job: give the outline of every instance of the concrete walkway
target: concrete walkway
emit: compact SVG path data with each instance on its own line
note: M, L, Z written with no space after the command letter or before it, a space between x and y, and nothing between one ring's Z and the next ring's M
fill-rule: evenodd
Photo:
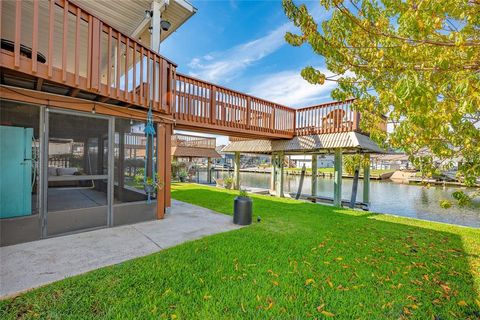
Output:
M231 222L233 218L204 208L173 200L171 212L162 220L152 221L112 228L108 228L87 232L15 245L0 248L0 299L71 276L81 274L98 268L115 264L138 257L144 256L187 241L201 238L207 235L223 232L239 228Z

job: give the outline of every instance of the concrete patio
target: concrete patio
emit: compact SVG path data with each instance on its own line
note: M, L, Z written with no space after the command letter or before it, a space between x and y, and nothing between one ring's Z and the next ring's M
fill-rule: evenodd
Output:
M173 200L171 212L162 220L158 220L112 228L103 229L15 245L0 248L0 299L34 288L75 275L81 274L102 267L112 265L131 259L147 255L184 242L197 239L209 235L240 228L232 223L232 217L214 212L210 210L182 202Z

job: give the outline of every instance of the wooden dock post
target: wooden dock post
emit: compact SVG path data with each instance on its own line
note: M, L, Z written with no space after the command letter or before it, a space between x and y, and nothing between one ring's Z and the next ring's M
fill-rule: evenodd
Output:
M275 166L276 158L276 154L272 153L271 158L271 165L270 184L270 189L271 191L275 191L276 185L276 164Z
M312 172L311 177L311 194L312 196L316 196L317 194L317 185L318 167L318 163L317 158L318 160L318 154L313 154L312 157L311 168Z
M209 156L207 159L207 183L210 184L212 183L212 174L211 159Z
M352 210L355 206L356 202L358 185L359 175L359 168L355 168L354 176L353 180L351 197L350 206L349 206Z
M276 175L275 173L276 179L276 189L275 187L277 197L284 197L284 180L283 176L284 172L284 152L279 152L277 155L275 163L276 167Z
M363 169L364 173L363 178L363 202L367 204L369 204L370 192L370 154L365 154L364 159L364 165Z
M235 152L234 161L234 188L235 190L239 190L240 188L240 152Z
M341 196L342 198L342 150L340 149L335 149L334 164L334 206L339 207L343 206L342 205Z
M302 191L303 184L306 171L306 169L305 162L302 167L301 175L299 184L297 193L295 199L298 200L300 198Z

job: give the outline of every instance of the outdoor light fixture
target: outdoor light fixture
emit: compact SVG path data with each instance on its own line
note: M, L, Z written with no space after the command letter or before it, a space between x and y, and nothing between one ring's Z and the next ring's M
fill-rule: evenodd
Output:
M96 112L96 106L94 105L91 111L92 114L95 114Z
M160 23L161 29L166 32L168 31L171 26L171 23L170 22L166 20L162 20Z
M145 19L148 19L153 17L153 11L151 10L145 10Z

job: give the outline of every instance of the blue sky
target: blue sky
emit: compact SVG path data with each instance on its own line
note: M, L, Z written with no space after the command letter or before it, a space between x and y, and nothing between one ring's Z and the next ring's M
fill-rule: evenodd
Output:
M192 0L191 2L198 10L196 14L161 44L161 53L178 64L178 72L187 74L243 92L289 106L298 107L311 105L331 100L330 93L334 86L331 82L321 86L310 85L300 75L301 69L308 65L323 69L324 65L323 58L315 54L308 45L293 47L285 42L284 37L286 31L295 31L295 27L290 22L285 15L280 1L204 1ZM318 22L327 14L320 9L317 1L305 1Z
M178 64L178 71L237 90L290 106L297 107L310 105L330 100L331 83L321 86L312 86L300 77L300 71L306 64L320 68L324 66L323 58L313 53L309 46L293 47L285 42L284 37L286 31L296 31L285 15L280 1L190 1L198 10L195 15L166 40L162 44L161 53ZM317 22L324 14L318 6L318 1L311 1L306 3L315 14Z

